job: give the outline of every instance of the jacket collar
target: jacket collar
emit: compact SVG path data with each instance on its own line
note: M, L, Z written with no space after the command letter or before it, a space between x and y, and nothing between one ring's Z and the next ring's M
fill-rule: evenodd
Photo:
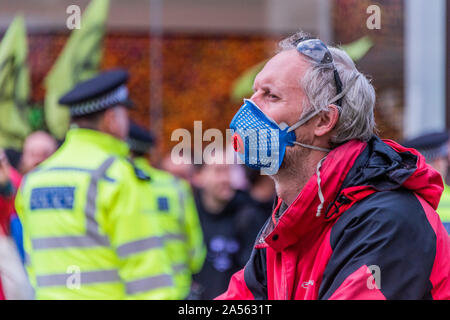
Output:
M277 251L281 250L295 243L301 238L313 240L305 236L311 233L318 236L321 232L329 220L325 219L324 214L319 217L315 215L320 202L318 195L317 175L315 173L309 180L295 200L286 210L279 219L274 228L265 239L266 243ZM328 208L336 198L341 187L349 171L352 167L355 161L367 144L356 140L352 140L332 150L323 162L320 171L322 192L325 200L323 208ZM278 209L281 202L279 198Z
M426 164L425 159L416 150L405 148L391 140L382 140L374 136L367 143L356 140L352 140L332 150L325 159L320 170L321 186L324 198L324 213L319 217L315 215L319 203L317 179L316 173L312 176L293 203L289 206L276 223L272 224L263 234L267 235L264 240L270 246L278 251L283 249L297 242L302 238L302 243L314 242L320 235L327 225L336 219L356 202L378 191L394 190L402 187L410 190L420 196L434 208L437 207L443 188L442 180L439 173ZM279 199L276 211L280 206L282 199Z
M137 167L146 172L150 172L153 168L150 164L148 160L144 157L135 157L133 160L136 166Z
M74 143L84 145L94 145L104 151L110 154L116 155L121 157L125 157L128 155L129 151L128 145L124 142L108 134L103 133L99 131L89 129L79 128L71 128L67 133L66 137L66 141L70 143Z

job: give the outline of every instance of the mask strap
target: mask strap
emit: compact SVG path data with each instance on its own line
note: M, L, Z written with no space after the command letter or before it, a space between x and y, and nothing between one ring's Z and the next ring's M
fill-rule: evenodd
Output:
M312 113L304 118L300 120L289 128L287 131L288 132L290 132L296 130L296 129L304 124L319 113L320 111L321 110L317 110Z
M353 78L352 78L342 92L337 95L331 99L327 104L331 104L341 99L349 90L354 84L358 78L359 77L359 73ZM322 110L316 110L316 111L312 113L306 117L300 120L289 128L286 132L290 132L297 129L299 127L304 124L319 113ZM300 143L296 141L292 142L303 147L312 149L325 152L329 152L332 150L330 149L314 146ZM340 112L341 110L342 106L337 106L339 110Z
M328 105L333 103L339 100L347 94L347 93L354 84L358 78L359 77L359 73L353 78L352 78L342 92L337 95L330 100L329 99ZM318 114L321 110L316 110L316 111L312 113L306 117L300 120L289 128L287 132L289 132L295 130L302 125L308 121L313 117ZM342 106L337 105L337 106L340 112L342 108Z
M304 144L296 141L293 141L295 142L291 142L297 145L299 145L306 148L313 149L318 151L329 152L331 151L331 149L319 147L311 145Z
M316 115L321 111L319 110L312 113L306 117L302 119L288 129L287 132L293 131L305 123ZM330 149L318 147L316 146L304 144L296 141L292 141L293 144L299 145L303 147L319 151L327 152L331 151Z
M341 99L350 89L354 84L359 77L359 73L353 78L352 78L342 92L337 95L331 99L328 103L329 104L331 104ZM338 108L342 108L342 106L338 106Z

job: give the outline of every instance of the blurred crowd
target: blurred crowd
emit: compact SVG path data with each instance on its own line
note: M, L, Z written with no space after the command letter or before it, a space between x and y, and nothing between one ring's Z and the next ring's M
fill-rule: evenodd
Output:
M273 181L266 175L261 175L259 171L250 169L236 164L232 165L219 163L195 165L191 164L175 164L168 154L157 163L157 167L181 179L188 181L192 188L195 201L196 212L200 221L204 244L206 248L206 256L198 273L192 275L192 280L188 295L180 298L193 299L213 299L225 290L232 275L243 267L249 259L257 234L271 214L275 193ZM28 136L21 153L8 149L0 151L0 277L1 284L0 299L32 299L33 294L23 265L26 259L23 244L21 224L14 207L14 197L23 176L35 168L54 153L58 148L59 142L46 132L38 131ZM440 172L445 182L445 188L438 211L448 232L450 232L450 193L448 168L450 164L449 137L448 132L433 132L402 142L405 146L418 149L426 158L428 163ZM137 154L147 158L152 149Z
M267 175L261 175L258 171L249 169L244 166L217 163L196 165L190 164L175 165L167 153L155 166L179 178L189 182L192 189L206 252L202 266L198 273L192 275L191 287L188 295L180 298L193 299L213 299L226 290L231 276L245 265L251 253L257 234L271 214L275 193L273 182ZM30 299L34 297L23 265L26 261L26 255L23 244L22 226L14 207L14 197L23 177L52 155L61 144L47 132L37 131L27 137L22 152L7 149L0 152L0 232L1 236L0 257L0 299ZM152 149L138 155L147 158Z
M275 196L274 184L270 177L241 165L217 163L196 165L192 164L175 164L168 153L155 165L160 169L188 182L192 188L195 201L195 210L201 225L201 231L206 249L206 255L197 273L193 274L188 295L178 298L195 299L213 299L226 290L229 280L234 273L242 268L248 260L259 231L270 216ZM32 299L33 294L23 265L26 259L23 243L21 224L14 207L14 197L23 177L52 155L59 147L59 142L46 132L38 131L29 135L26 139L21 153L8 149L0 151L0 277L1 284L0 299ZM449 137L448 132L431 132L403 142L405 146L418 149L425 157L428 163L440 173L446 182L444 191L438 211L446 228L450 233L450 193L448 168L450 164ZM133 155L148 159L153 147L153 141L149 150Z

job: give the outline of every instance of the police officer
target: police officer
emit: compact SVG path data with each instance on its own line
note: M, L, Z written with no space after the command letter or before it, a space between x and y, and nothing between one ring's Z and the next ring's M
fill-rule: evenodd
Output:
M446 178L448 171L448 162L449 146L448 148L449 134L447 131L436 131L423 134L418 136L404 142L403 146L416 149L425 157L427 163L429 164L440 173L443 179ZM447 185L444 179L444 189L437 211L448 233L450 234L450 186Z
M168 299L173 297L173 279L159 230L146 213L142 212L139 201L139 185L146 177L138 178L133 167L126 158L129 150L125 140L128 133L128 109L130 105L126 83L129 76L125 70L117 69L102 73L94 78L81 83L61 98L60 104L69 106L72 124L64 143L57 152L25 177L16 199L16 208L23 224L25 248L30 279L38 299Z
M192 274L199 272L205 259L206 251L203 242L203 236L193 196L188 183L175 177L169 173L152 167L146 157L154 142L154 138L149 131L131 121L128 142L130 147L132 159L137 168L150 177L150 181L141 190L140 202L141 200L145 207L144 211L149 213L156 212L159 218L164 234L165 246L171 262L176 286L176 299L186 299L190 290Z

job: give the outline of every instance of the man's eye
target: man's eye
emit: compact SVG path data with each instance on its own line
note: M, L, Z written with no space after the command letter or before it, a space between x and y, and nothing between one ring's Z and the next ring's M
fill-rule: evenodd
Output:
M278 99L278 96L277 96L273 94L270 94L269 92L268 97L271 99Z

